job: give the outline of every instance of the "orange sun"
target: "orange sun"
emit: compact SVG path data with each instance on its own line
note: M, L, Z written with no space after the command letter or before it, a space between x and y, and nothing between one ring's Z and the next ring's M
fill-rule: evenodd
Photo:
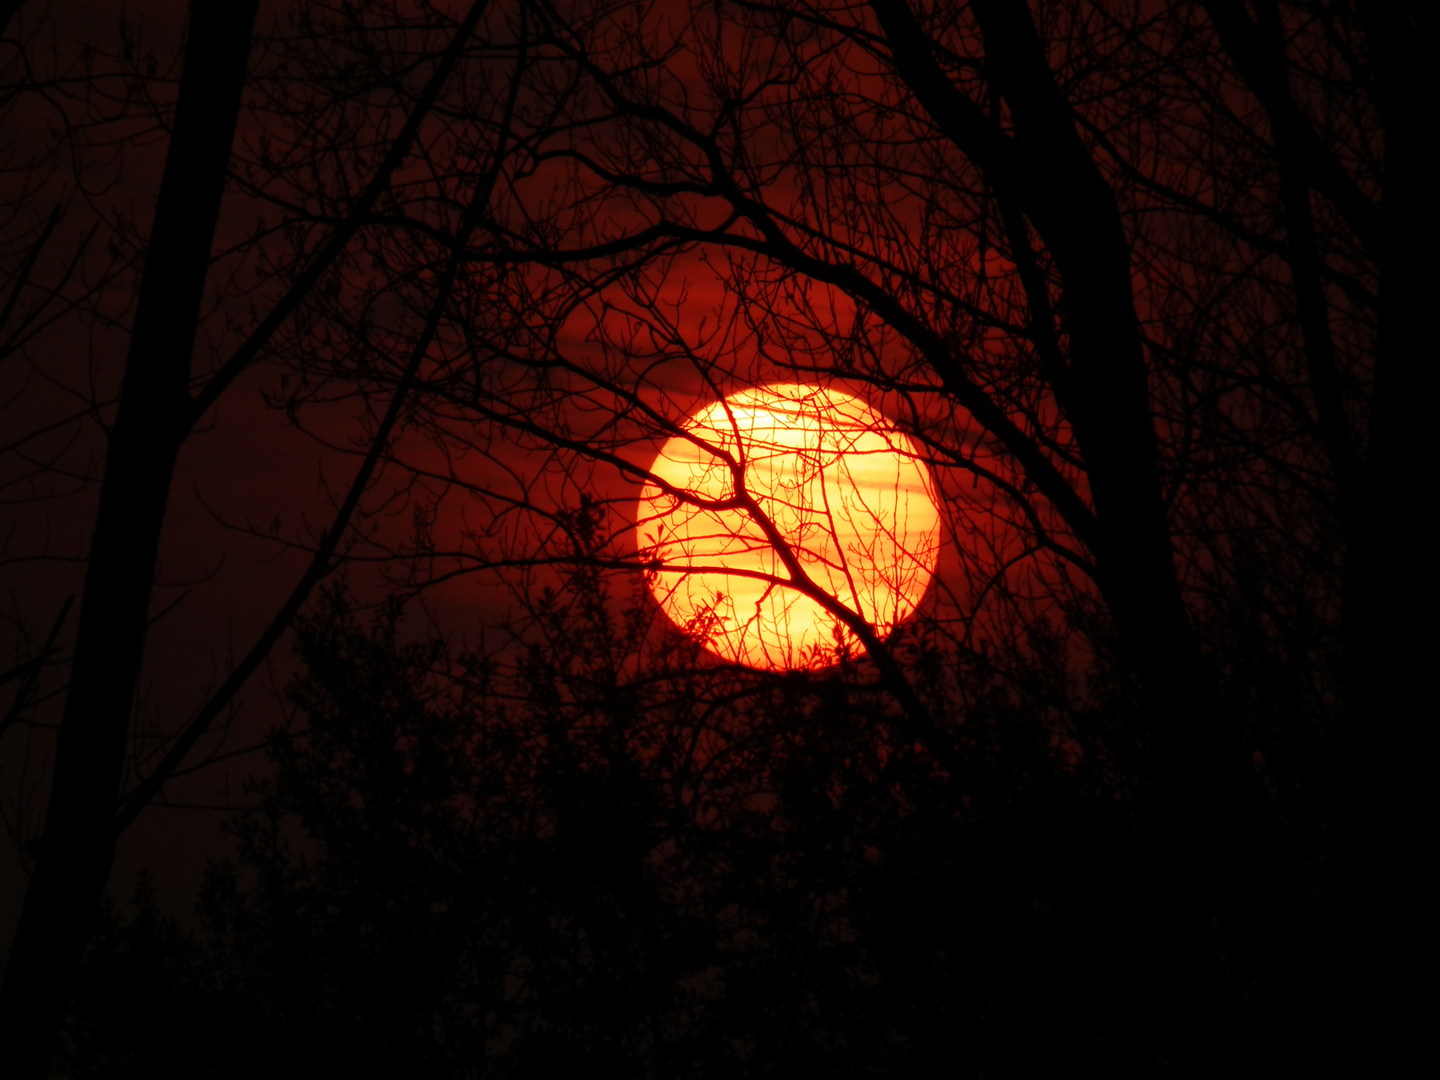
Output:
M698 412L661 448L639 500L637 528L658 568L650 577L651 590L670 619L725 659L764 669L820 668L835 662L839 649L854 650L858 643L852 631L820 601L804 593L805 581L866 621L882 637L914 610L928 586L939 552L939 517L928 472L911 441L864 401L833 389L791 384L774 384L739 392ZM787 570L787 554L798 564L803 579Z

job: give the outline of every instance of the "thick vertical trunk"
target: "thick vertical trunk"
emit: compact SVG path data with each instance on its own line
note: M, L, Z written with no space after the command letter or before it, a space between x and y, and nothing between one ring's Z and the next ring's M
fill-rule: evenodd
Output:
M1379 269L1379 321L1363 477L1346 537L1342 606L1344 716L1330 756L1330 823L1335 837L1333 867L1344 928L1354 951L1355 968L1345 973L1363 992L1351 998L1358 1014L1355 1059L1397 1072L1419 1047L1404 1051L1424 1029L1423 1006L1396 975L1411 957L1422 963L1428 911L1424 872L1432 765L1428 674L1434 664L1425 627L1433 610L1434 585L1417 557L1429 543L1424 521L1430 483L1421 473L1433 427L1429 418L1435 288L1436 205L1425 148L1433 140L1424 65L1434 18L1424 4L1358 4L1385 140L1378 241L1372 254ZM1394 1040L1376 1040L1378 1031L1400 1032Z
M1157 914L1152 938L1165 959L1185 1003L1177 1007L1177 1023L1201 1031L1228 1008L1212 921L1233 908L1245 886L1244 851L1262 797L1238 730L1219 707L1183 602L1165 507L1142 335L1133 297L1130 248L1113 191L1078 135L1072 111L1055 82L1027 5L1019 0L971 0L984 41L986 75L1008 104L1013 135L1008 137L949 83L903 0L872 0L900 71L938 126L979 166L996 192L1028 217L1048 250L1060 275L1062 313L1068 338L1068 366L1063 373L1063 404L1085 463L1094 513L1092 549L1099 586L1146 699L1148 776L1156 804L1157 879L1175 906Z
M1010 139L949 83L903 0L872 0L899 71L937 125L982 169L993 188L1032 222L1061 272L1063 313L1069 340L1069 367L1064 373L1066 411L1085 461L1095 517L1093 546L1101 587L1133 664L1152 702L1156 742L1203 740L1216 722L1210 714L1199 732L1186 726L1208 709L1209 696L1179 588L1162 491L1143 344L1131 286L1130 252L1114 195L1077 133L1070 109L1056 86L1026 5L1008 0L977 0L971 5L985 38L987 73L1008 104L1016 135Z
M1143 344L1132 291L1130 253L1114 194L1078 135L1071 110L1056 84L1026 4L1012 0L975 0L971 5L984 37L986 73L1009 106L1014 135L1008 138L947 80L904 0L872 0L900 73L935 122L981 169L996 192L1030 219L1053 258L1062 282L1062 311L1069 340L1069 365L1064 374L1064 406L1085 462L1095 517L1092 546L1102 593L1149 702L1151 747L1157 768L1156 783L1190 816L1209 817L1246 782L1242 747L1217 710L1181 596L1163 495Z
M1182 597L1165 503L1144 346L1133 293L1130 248L1113 191L1080 138L1071 109L1055 81L1026 4L1019 0L972 0L984 40L987 71L1009 106L1025 175L1017 179L1019 201L1051 254L1061 279L1061 305L1070 344L1066 410L1086 466L1096 522L1095 560L1098 583L1146 699L1148 779L1155 797L1159 869L1173 895L1178 921L1167 927L1161 914L1156 936L1180 951L1167 966L1182 981L1194 1022L1231 1024L1224 1015L1239 995L1225 988L1218 954L1244 934L1243 894L1254 887L1255 839L1266 832L1268 815L1245 748L1243 734L1223 710L1201 656ZM1222 938L1212 937L1218 917Z
M1419 410L1428 396L1418 376L1429 349L1424 316L1434 294L1434 201L1422 184L1422 51L1433 18L1421 4L1359 4L1352 9L1364 32L1367 69L1353 72L1357 88L1368 78L1384 134L1384 172L1379 206L1360 188L1294 101L1280 9L1273 0L1255 5L1255 22L1235 0L1207 0L1205 5L1223 47L1267 113L1284 205L1287 245L1319 436L1337 488L1343 553L1341 607L1343 717L1329 744L1322 785L1329 855L1325 894L1335 904L1328 981L1340 1025L1353 1066L1375 1067L1389 1050L1369 1036L1382 1027L1409 1030L1397 1016L1414 1003L1390 990L1389 959L1412 945L1400 935L1411 933L1421 917L1411 899L1423 894L1414 868L1423 779L1411 716L1423 693L1420 637L1408 628L1430 606L1420 594L1428 580L1403 561L1422 549L1420 464L1427 425ZM1332 204L1378 271L1380 305L1368 423L1353 425L1342 397L1310 204L1312 189ZM1352 16L1343 8L1326 14L1331 20Z
M245 74L257 3L192 4L183 76L143 275L115 425L111 437L87 573L70 683L56 749L55 768L41 843L0 995L0 1045L15 1078L46 1076L67 1000L113 860L118 787L122 774L162 525L177 454L186 432L191 354Z
M1416 739L1411 718L1424 696L1429 651L1412 627L1430 616L1425 594L1429 579L1412 560L1425 549L1428 482L1420 474L1433 428L1428 417L1430 381L1425 376L1434 347L1436 201L1424 162L1430 137L1426 87L1422 84L1424 32L1434 17L1404 12L1405 5L1361 5L1385 137L1378 251L1373 252L1380 271L1380 314L1366 446L1362 509L1357 514L1347 557L1344 608L1347 709L1351 736L1371 743L1368 791L1388 790L1386 800L1418 798L1421 788L1379 781L1379 777L1429 758L1395 749Z
M987 70L1011 108L1023 177L1015 177L1016 199L1053 256L1062 281L1062 312L1069 338L1068 414L1086 466L1099 536L1096 558L1103 589L1135 667L1152 694L1169 698L1177 678L1187 687L1183 696L1193 699L1200 665L1179 590L1161 484L1143 343L1132 291L1130 250L1114 195L1078 135L1070 109L1057 88L1025 5L1005 0L977 0L972 5L985 39Z

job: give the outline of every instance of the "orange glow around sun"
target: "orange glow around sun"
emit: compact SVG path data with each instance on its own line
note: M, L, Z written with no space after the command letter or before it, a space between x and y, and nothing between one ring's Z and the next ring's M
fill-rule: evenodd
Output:
M815 586L867 621L882 638L913 611L927 588L938 558L939 518L929 475L912 442L882 415L853 395L816 386L776 384L738 392L697 412L663 445L650 470L659 481L644 485L636 521L644 552L659 565L649 580L653 594L671 620L725 659L763 669L821 668L835 662L838 648L858 651L855 634L818 601L798 590L771 535L778 534Z

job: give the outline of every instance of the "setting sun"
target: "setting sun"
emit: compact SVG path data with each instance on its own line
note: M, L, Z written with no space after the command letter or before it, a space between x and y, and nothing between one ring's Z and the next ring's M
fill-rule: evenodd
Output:
M659 562L650 587L669 618L725 659L765 669L819 668L834 663L839 649L856 649L856 636L818 600L804 593L785 564L790 555L817 589L864 618L882 637L914 610L928 586L938 555L939 519L929 475L912 442L882 415L858 398L835 390L795 384L774 384L737 393L698 412L662 447L650 469L660 482L647 482L641 494L637 519L641 547Z

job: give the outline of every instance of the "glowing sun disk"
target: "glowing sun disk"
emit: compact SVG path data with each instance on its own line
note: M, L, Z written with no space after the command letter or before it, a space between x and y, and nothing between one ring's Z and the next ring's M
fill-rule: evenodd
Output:
M650 470L660 482L647 482L640 495L637 522L642 543L660 567L651 577L651 590L669 617L719 655L753 667L775 669L814 668L834 663L838 649L855 650L859 641L839 616L809 594L786 567L788 554L815 588L867 622L882 637L914 610L928 586L938 556L939 518L928 473L909 438L862 400L834 389L794 384L774 384L736 393L695 413L660 450ZM772 544L767 524L782 544Z

